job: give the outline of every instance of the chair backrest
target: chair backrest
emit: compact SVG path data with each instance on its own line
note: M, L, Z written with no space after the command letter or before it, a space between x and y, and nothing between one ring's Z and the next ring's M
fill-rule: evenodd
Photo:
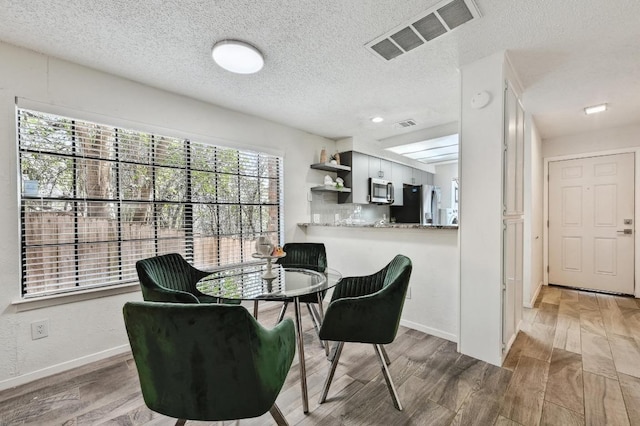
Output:
M394 340L399 326L405 298L412 270L412 264L410 259L403 255L396 255L393 260L382 269L375 273L367 276L347 277L334 289L331 302L325 312L324 320L320 332L320 336L323 340L344 341L380 344L388 344Z
M299 267L314 270L320 272L324 272L327 267L327 260L325 246L321 243L287 243L282 247L286 254L286 256L277 260L277 263L283 266L290 267Z
M384 268L384 277L382 289L378 292L384 295L387 302L386 315L388 319L385 324L381 321L379 332L381 336L385 336L383 340L393 341L399 327L402 312L406 294L409 284L412 268L412 263L410 259L403 255L396 255L392 261Z
M383 284L383 288L396 282L400 281L400 287L404 287L405 294L408 286L410 276L412 269L412 263L410 259L403 255L396 255L386 267Z
M212 421L230 420L260 416L271 408L286 378L295 350L295 337L293 323L288 324L279 331L289 332L270 335L275 330L264 330L253 318L244 307L237 305L164 303L152 302L127 302L123 309L125 323L139 377L143 396L146 404L152 410L175 418ZM284 358L289 358L278 364L272 364L275 358Z
M172 253L140 260L136 264L136 268L140 282L144 299L148 300L149 289L160 287L165 289L176 290L195 294L199 294L195 286L196 283L207 274L193 267L178 253Z

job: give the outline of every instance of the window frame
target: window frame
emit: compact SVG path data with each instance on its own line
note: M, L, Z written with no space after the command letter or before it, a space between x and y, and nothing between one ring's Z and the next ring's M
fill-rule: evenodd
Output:
M277 212L275 220L271 220L274 230L266 230L260 225L258 232L246 232L240 223L240 232L231 236L240 236L241 261L233 263L221 258L219 251L216 265L199 263L194 266L204 269L218 269L240 263L254 263L259 261L251 257L251 253L242 253L250 246L246 243L253 240L257 235L268 234L280 245L283 240L283 228L284 198L283 175L284 161L283 156L253 148L249 149L209 142L194 141L192 137L178 136L166 136L166 131L133 130L131 126L104 124L93 119L75 118L76 114L50 112L46 109L21 106L16 105L16 140L18 168L18 176L22 178L23 166L23 154L36 151L22 148L20 115L22 111L85 123L89 123L112 128L116 131L142 133L147 134L152 138L168 138L174 140L182 140L186 155L184 168L162 165L154 161L146 166L153 170L159 167L185 171L186 189L186 200L182 202L174 202L156 199L155 180L152 186L152 199L144 201L126 199L120 186L123 161L100 159L116 165L116 196L109 200L101 199L97 202L114 203L120 212L123 203L133 202L149 204L155 213L160 204L176 204L184 207L183 221L185 225L184 250L183 255L191 263L195 262L193 209L198 205L215 206L217 211L222 206L235 206L238 210L241 218L243 209L246 205L258 206L262 215L263 207L273 207ZM197 202L193 193L192 172L209 173L218 177L223 174L236 176L239 184L242 177L255 178L259 187L262 180L269 179L275 182L276 202L243 203L239 186L236 189L238 193L237 202ZM27 287L28 281L26 263L28 245L25 240L25 201L43 199L78 203L92 201L91 197L47 197L26 195L22 184L18 186L19 227L20 231L21 293L22 299L43 299L58 295L88 292L104 288L112 289L137 283L137 277L122 279L122 269L119 270L119 280L105 284L87 284L83 279L83 273L77 267L74 272L74 287L40 291L29 294ZM195 168L194 147L198 148L233 152L237 154L238 162L243 155L256 156L259 165L260 157L275 163L276 175L266 178L259 175L247 175L242 173L240 165L236 174L218 171L219 162L214 171ZM155 255L164 254L168 251L159 250L157 214L154 213L153 227L156 231L153 238ZM109 240L118 244L118 257L121 262L127 253L122 251L123 234L119 230L117 240ZM119 212L115 225L119 228L123 225L122 216ZM74 257L78 261L78 240L76 235ZM74 223L78 221L78 209L73 209ZM74 176L78 173L79 167L74 163L73 172ZM220 230L220 216L216 216L218 221L215 229ZM214 235L218 239L223 234L219 232Z

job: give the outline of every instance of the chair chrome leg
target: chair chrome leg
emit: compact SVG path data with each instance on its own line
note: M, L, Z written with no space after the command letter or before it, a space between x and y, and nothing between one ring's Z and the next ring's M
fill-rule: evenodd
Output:
M306 303L307 307L313 323L314 324L314 328L319 339L319 334L319 333L322 321L317 310L315 308L312 303ZM320 344L320 345L324 350L325 348L325 353L328 354L328 349L329 348L325 347L325 343L321 340L319 340Z
M293 299L295 311L295 317L298 351L300 374L300 379L303 411L306 415L309 411L308 402L308 392L306 376L306 369L304 353L304 341L301 323L301 319L300 302L298 297L294 297Z
M381 351L384 358L384 360L387 366L390 365L391 362L386 351L386 350L383 345L379 345Z
M328 391L335 373L344 344L344 342L337 342L336 348L335 348L332 361L320 398L319 403L322 404L327 399Z
M318 292L317 294L318 304L318 314L320 321L320 327L324 320L323 303L323 296L322 292ZM321 343L324 347L326 356L329 357L329 352L330 350L328 341L321 341ZM319 337L319 332L318 335Z
M395 408L402 412L402 407L397 393L392 381L388 368L383 355L383 350L379 344L373 344L374 348L382 368L383 375L392 398Z
M288 423L284 416L280 410L275 403L272 406L269 411L278 426L288 426Z
M279 315L277 321L276 325L280 323L284 318L284 316L286 312L288 306L288 302L283 302L283 306L282 307Z
M319 334L320 322L317 311L315 309L310 303L307 303L306 305L312 320L316 334Z
M253 311L254 317L257 321L258 318L258 301L256 300L254 300L254 307Z
M327 360L331 363L334 359L336 355L339 345L340 342L336 342L336 343L333 347L333 349L329 352L331 353L327 356ZM329 341L325 341L326 345L329 346L330 346L330 342Z

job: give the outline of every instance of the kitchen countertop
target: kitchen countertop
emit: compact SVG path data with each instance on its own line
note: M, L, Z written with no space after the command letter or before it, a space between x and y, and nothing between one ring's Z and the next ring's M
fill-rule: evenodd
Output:
M431 230L438 229L452 229L457 230L459 225L424 225L418 224L396 223L388 223L383 225L371 223L361 223L353 224L341 223L337 224L331 223L298 223L297 225L301 227L315 226L334 227L364 228L375 228L398 229L427 229Z

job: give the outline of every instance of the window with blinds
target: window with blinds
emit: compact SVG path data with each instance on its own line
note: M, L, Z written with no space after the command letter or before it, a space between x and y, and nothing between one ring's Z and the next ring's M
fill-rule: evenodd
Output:
M19 157L22 186L20 199L22 252L22 292L25 298L101 286L115 285L137 281L135 262L140 259L172 252L180 253L197 268L211 269L251 261L257 235L265 235L275 242L280 241L282 159L273 155L215 146L197 142L100 124L19 108L17 112Z

